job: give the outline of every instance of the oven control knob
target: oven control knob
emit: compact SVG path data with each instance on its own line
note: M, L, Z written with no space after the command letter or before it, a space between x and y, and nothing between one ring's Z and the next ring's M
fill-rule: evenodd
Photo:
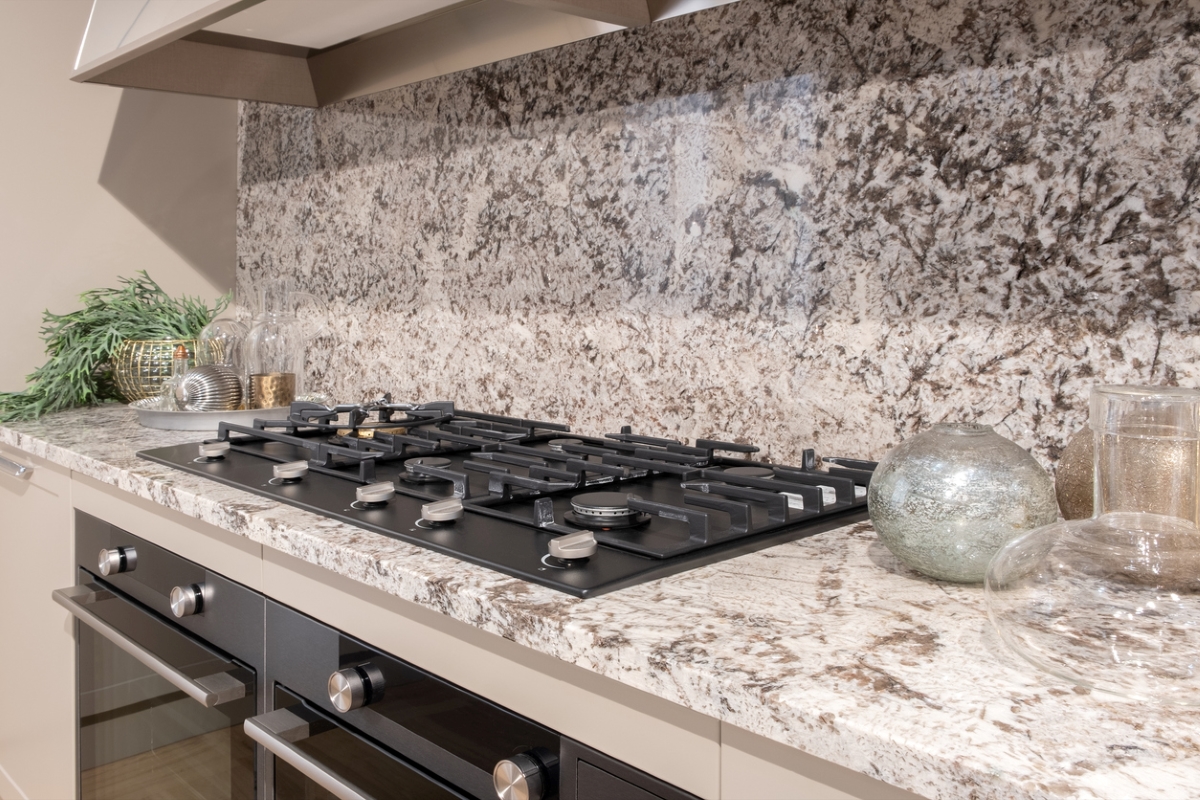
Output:
M386 481L359 487L356 490L356 497L359 502L371 504L376 504L385 503L395 495L395 485L390 481Z
M300 480L307 474L309 466L307 461L301 460L297 461L273 465L273 476L278 479L285 480Z
M464 512L462 500L455 498L451 498L422 505L422 519L428 522L441 523L452 522L462 518Z
M199 457L214 460L223 458L231 449L230 443L226 441L203 443L199 445Z
M204 584L192 584L185 586L177 586L171 589L169 598L171 610L175 617L180 618L200 613L204 610L208 592Z
M380 670L369 662L361 665L336 671L330 677L327 685L330 702L338 712L345 713L369 704L380 699L383 695L385 684L384 678Z
M546 788L545 771L541 763L528 753L521 753L498 762L493 771L493 785L499 800L543 800Z
M99 551L98 569L103 576L135 571L137 563L137 557L136 548L132 547L118 547L111 549L103 549Z
M548 545L550 556L565 560L571 560L588 558L596 553L597 543L593 532L589 531L580 532L557 537L551 540Z

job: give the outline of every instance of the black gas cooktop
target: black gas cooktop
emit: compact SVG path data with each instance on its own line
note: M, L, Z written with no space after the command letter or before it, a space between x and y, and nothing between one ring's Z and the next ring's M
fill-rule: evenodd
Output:
M819 470L814 452L805 450L800 467L753 461L756 446L702 439L689 446L675 440L635 435L630 428L600 437L572 434L566 425L464 411L447 402L401 405L386 397L377 403L329 407L295 402L286 419L257 419L252 427L222 423L216 439L140 452L142 457L582 597L593 596L834 528L866 517L866 489L874 462L827 457Z

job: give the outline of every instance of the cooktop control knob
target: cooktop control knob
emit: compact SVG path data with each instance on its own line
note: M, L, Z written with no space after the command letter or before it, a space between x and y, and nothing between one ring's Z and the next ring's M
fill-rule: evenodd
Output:
M547 785L544 766L529 753L521 753L498 762L493 771L493 785L499 800L543 800Z
M99 551L98 569L103 576L135 571L137 562L137 555L135 547L117 547L112 549L103 549Z
M593 532L589 531L580 531L580 532L557 537L550 541L548 547L551 556L564 560L571 560L587 558L596 553L597 545Z
M215 460L222 459L231 449L230 443L226 441L217 442L203 443L199 445L199 456L204 459Z
M384 678L380 670L369 662L358 666L338 670L331 675L327 685L330 702L338 712L345 713L369 704L382 698L385 686Z
M171 589L169 598L171 611L175 617L180 618L200 613L204 610L207 597L207 590L204 584L192 584L185 586L177 586Z
M422 520L433 523L448 523L462 518L464 511L462 501L457 498L451 498L422 505Z
M395 495L395 486L391 481L386 481L359 487L356 490L356 495L357 501L366 504L381 504L385 503Z
M273 465L273 474L276 479L295 481L302 479L308 473L308 462L303 460Z

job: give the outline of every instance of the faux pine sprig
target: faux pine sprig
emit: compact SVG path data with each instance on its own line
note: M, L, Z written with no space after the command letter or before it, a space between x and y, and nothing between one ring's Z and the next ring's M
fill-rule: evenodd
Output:
M87 291L80 296L84 309L61 315L44 312L41 333L49 360L26 378L28 386L24 391L0 393L0 421L38 418L47 413L119 398L112 378L110 362L124 339L195 339L207 324L227 306L230 296L221 297L212 309L202 299L190 297L171 298L143 270L136 277L120 279L121 287Z

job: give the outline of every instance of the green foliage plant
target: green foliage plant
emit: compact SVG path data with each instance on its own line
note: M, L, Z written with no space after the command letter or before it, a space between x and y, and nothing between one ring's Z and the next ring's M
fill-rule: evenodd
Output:
M41 335L46 344L47 362L27 377L27 388L19 392L0 392L0 422L37 418L48 413L120 398L112 379L111 360L125 339L193 339L228 305L229 296L221 297L212 309L201 299L189 297L171 298L143 270L134 278L120 278L121 287L91 290L81 294L82 309L62 315L44 311Z

